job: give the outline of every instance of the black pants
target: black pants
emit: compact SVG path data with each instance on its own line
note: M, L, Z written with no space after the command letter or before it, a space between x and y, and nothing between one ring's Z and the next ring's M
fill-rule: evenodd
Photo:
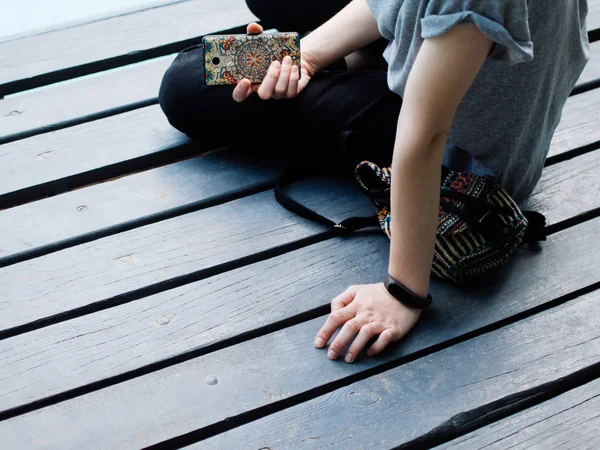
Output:
M268 28L276 28L282 31L295 31L303 34L316 28L333 16L350 2L350 0L304 0L300 2L295 2L287 0L246 0L248 7L256 16L260 18L264 26Z
M208 146L232 145L246 149L250 152L282 153L318 158L326 163L340 161L341 152L346 152L347 164L352 165L359 160L368 159L379 164L388 165L391 161L398 117L402 99L388 89L385 69L357 72L326 70L318 74L298 97L292 100L262 100L255 94L241 104L232 99L233 86L212 87L204 85L203 50L200 45L181 51L164 76L159 94L159 102L170 123L193 139L202 141ZM291 2L280 0L248 0L248 4L256 15L278 29L295 29L303 30L319 25L314 19L325 20L346 4L345 0L314 0L302 2L301 14L290 9Z

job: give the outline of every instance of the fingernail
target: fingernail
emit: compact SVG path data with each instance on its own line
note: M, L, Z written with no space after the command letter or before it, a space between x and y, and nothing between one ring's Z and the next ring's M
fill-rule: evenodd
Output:
M292 61L292 58L288 55L289 56L285 56L283 60L283 64L286 65L290 65Z
M352 363L354 359L354 357L351 353L347 353L345 357L345 361L348 363Z
M315 347L320 348L324 345L324 340L322 338L318 337L317 337L314 342Z
M276 60L276 61L273 62L271 67L275 69L279 68L280 66L280 62Z
M336 359L337 355L336 352L330 349L328 352L328 358L334 360L332 359Z
M372 356L373 354L373 350L368 350L367 353L368 356Z

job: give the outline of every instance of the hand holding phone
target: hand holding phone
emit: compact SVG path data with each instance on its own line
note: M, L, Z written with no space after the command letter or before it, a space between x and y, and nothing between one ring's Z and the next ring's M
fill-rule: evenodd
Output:
M299 71L301 62L300 51L300 38L298 33L276 33L250 35L206 36L203 40L204 49L205 81L207 85L226 85L237 84L243 79L247 79L252 83L262 83L271 64L277 62L281 64L285 63L295 65Z
M254 84L248 79L244 78L238 83L233 92L233 97L235 101L240 102L245 101L253 92L258 92L259 97L265 100L270 99L279 99L296 97L306 86L317 71L316 66L309 55L304 53L300 54L301 62L299 71L296 64L286 64L286 57L279 64L272 62L261 84ZM263 28L256 23L250 23L247 28L248 35L259 35L263 34Z

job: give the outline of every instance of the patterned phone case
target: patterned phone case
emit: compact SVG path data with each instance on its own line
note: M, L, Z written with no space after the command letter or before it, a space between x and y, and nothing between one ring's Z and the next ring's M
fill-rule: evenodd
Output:
M205 84L210 85L223 85L236 84L244 78L248 78L252 83L261 83L272 62L276 60L282 61L285 56L289 55L292 59L292 63L300 67L300 38L298 33L271 33L273 34L249 35L209 36L203 38L205 61Z

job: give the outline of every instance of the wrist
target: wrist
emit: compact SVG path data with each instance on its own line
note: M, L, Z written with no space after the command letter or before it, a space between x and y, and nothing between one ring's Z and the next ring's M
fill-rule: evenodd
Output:
M395 280L401 283L416 295L423 298L427 297L429 292L430 272L420 273L420 271L416 271L414 267L408 267L401 271L397 264L393 264L393 260L394 252L390 252L390 263L388 269L388 274Z
M301 51L302 59L308 63L308 66L315 72L309 74L311 77L334 61L335 59L324 50L314 38L310 38L313 33L311 33L301 39Z
M405 306L412 309L423 310L428 308L432 301L431 295L427 294L423 296L417 294L410 289L405 285L396 279L394 279L388 272L382 284L389 294Z

